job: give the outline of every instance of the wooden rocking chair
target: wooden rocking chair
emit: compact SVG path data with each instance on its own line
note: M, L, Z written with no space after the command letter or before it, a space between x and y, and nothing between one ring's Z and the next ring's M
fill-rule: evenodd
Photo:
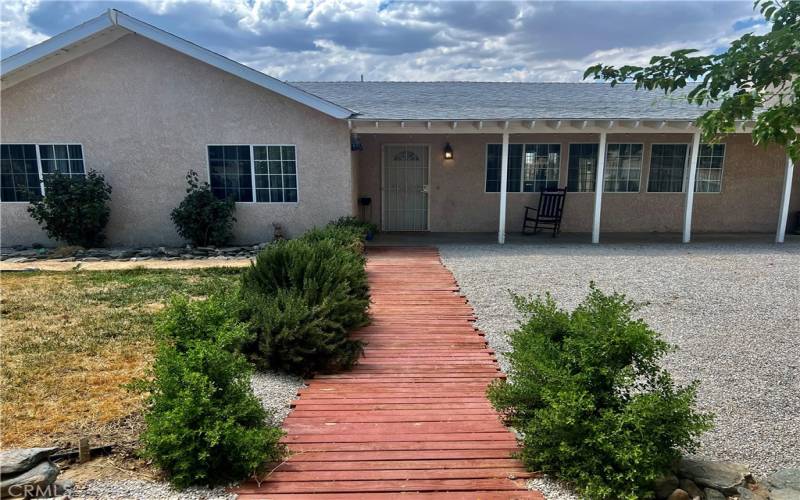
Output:
M526 207L525 216L522 231L523 234L535 234L544 229L553 229L552 237L555 237L559 233L566 193L566 188L561 189L552 189L541 191L539 201L538 208Z

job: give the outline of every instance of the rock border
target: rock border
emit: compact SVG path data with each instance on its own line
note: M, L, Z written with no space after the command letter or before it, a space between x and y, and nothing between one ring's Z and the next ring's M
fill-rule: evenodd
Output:
M40 245L5 247L0 248L0 261L12 263L25 263L46 260L57 262L142 261L151 260L161 260L166 261L200 259L228 260L233 259L253 258L270 243L264 242L250 245L218 247L213 246L195 247L188 245L181 247L119 247L99 248L65 247L47 248Z

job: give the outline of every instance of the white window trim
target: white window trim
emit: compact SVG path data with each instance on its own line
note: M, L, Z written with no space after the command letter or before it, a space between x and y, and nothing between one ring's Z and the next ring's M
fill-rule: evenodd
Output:
M621 195L642 194L642 179L643 175L642 171L645 165L644 158L645 160L645 149L644 147L645 143L633 142L616 142L612 143L607 143L604 168L603 185L602 195L604 196L608 194L613 195ZM606 176L609 171L608 157L609 151L611 145L642 145L642 156L641 165L639 171L639 191L609 191L605 189Z
M529 145L559 145L559 150L558 173L557 186L561 187L561 167L563 160L563 144L556 142L533 142L525 143L515 142L517 143L509 143L509 148L514 145L519 145L523 146L523 156L525 152L524 146ZM492 142L486 142L484 154L485 153L483 166L484 174L484 194L500 194L501 190L495 191L487 191L488 171L488 149L490 145L500 145L500 143ZM523 168L520 169L520 191L507 191L508 194L515 194L526 195L539 194L539 191L524 191L523 184Z
M668 194L677 194L686 193L688 181L689 168L692 152L690 143L674 142L665 143L655 142L650 144L649 159L647 173L647 178L645 190L646 194ZM649 181L652 170L653 147L657 145L664 145L668 146L675 145L683 145L687 146L685 159L684 160L684 166L681 191L650 191L649 186Z
M710 143L704 143L700 142L701 149L703 145L710 145L712 146L718 144L724 146L724 149L722 157L722 166L720 169L720 190L716 192L702 192L696 190L696 185L693 187L695 195L718 195L722 194L724 190L725 174L725 167L728 147L726 142ZM697 171L701 170L699 166L700 156L698 152L698 162Z
M28 145L32 144L35 146L37 161L37 166L40 188L40 195L45 197L44 188L44 181L40 151L40 145L62 145L64 146L77 145L81 146L82 159L84 166L84 178L88 170L86 164L86 157L83 143L79 142L2 142L1 145ZM5 204L30 204L30 201L6 201L0 200L0 203Z
M573 145L593 145L598 146L598 154L597 161L599 161L599 142L576 142L572 143L567 143L566 166L566 175L567 177L565 187L568 187L569 181L569 173L570 151L570 147ZM594 190L588 191L567 191L572 195L577 194L577 195L590 193L593 194L596 190L596 185ZM597 168L597 165L594 166Z
M235 204L293 205L297 205L301 201L300 192L300 179L299 156L298 149L296 144L256 144L234 143L211 143L206 145L205 149L206 159L206 171L207 181L210 187L211 185L210 162L209 147L220 146L249 146L250 152L251 186L253 201L236 201ZM256 201L255 171L254 164L254 147L268 147L271 146L289 146L294 147L295 153L295 169L297 200L293 202L272 202Z

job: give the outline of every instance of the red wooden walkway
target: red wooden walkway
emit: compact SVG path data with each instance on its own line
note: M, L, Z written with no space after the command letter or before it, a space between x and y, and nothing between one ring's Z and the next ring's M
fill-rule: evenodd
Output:
M524 481L531 476L510 454L516 449L515 438L500 422L485 396L487 383L502 376L493 354L473 325L474 313L461 294L452 274L441 264L436 248L370 248L367 267L371 291L371 324L353 334L367 342L364 358L351 372L314 377L301 392L283 426L292 456L259 484L247 483L235 491L243 498L301 498L322 499L406 497L476 499L544 498L539 493L526 490Z

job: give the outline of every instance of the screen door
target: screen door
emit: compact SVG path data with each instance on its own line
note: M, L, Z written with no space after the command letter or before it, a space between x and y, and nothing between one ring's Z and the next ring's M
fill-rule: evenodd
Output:
M384 145L383 154L383 172L382 181L383 231L428 231L428 193L429 171L429 145Z

